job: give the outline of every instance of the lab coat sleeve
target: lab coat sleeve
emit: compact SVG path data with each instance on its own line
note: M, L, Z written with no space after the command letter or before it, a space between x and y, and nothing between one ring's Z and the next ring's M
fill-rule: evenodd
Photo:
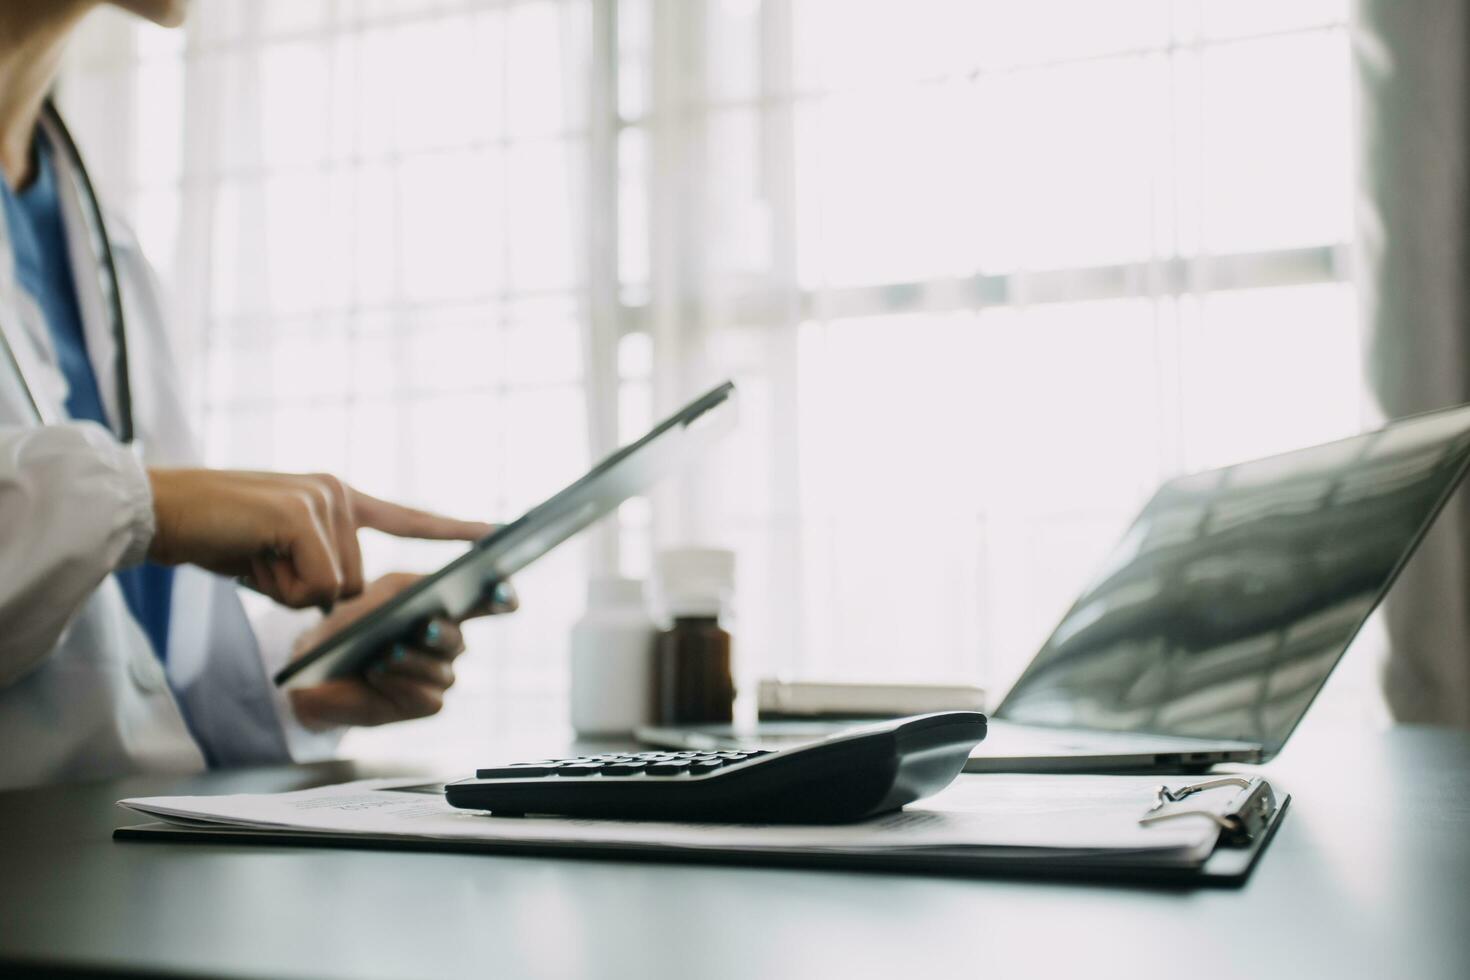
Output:
M15 682L45 659L96 587L115 569L142 561L155 532L151 487L140 460L102 428L89 421L54 425L0 428L0 688Z

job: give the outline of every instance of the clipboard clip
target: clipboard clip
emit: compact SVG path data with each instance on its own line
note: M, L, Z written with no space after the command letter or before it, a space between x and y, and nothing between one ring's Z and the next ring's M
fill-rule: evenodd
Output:
M1221 842L1229 846L1243 846L1251 843L1267 825L1276 808L1275 794L1270 784L1260 777L1224 776L1174 788L1162 785L1158 788L1155 802L1139 821L1142 826L1185 817L1205 817L1219 826ZM1165 809L1171 804L1179 802L1197 793L1228 786L1239 786L1239 791L1226 807L1219 811L1203 808L1183 810Z

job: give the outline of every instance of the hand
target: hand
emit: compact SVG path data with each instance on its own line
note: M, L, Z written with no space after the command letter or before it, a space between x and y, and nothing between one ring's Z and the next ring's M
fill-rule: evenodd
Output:
M453 662L465 649L458 622L436 618L413 643L400 644L385 652L363 675L330 680L311 687L292 690L289 695L298 720L311 729L348 724L370 726L433 715L441 709L445 692L454 682ZM374 580L357 599L343 603L297 641L296 653L307 651L326 637L346 627L418 580L418 575L395 573ZM519 605L514 592L505 582L493 598L471 612L470 617L514 611Z
M296 607L325 604L362 593L364 581L357 531L367 526L396 536L442 540L476 540L494 529L489 524L456 520L384 501L361 493L329 475L299 475L195 469L149 470L157 527L148 558L164 564L191 563L221 574L244 578L251 586L283 604Z

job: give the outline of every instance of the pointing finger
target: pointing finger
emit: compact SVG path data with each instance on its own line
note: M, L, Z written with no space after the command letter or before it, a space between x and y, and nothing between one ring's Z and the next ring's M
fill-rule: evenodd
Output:
M352 510L358 527L372 528L395 536L434 540L453 540L472 541L486 536L494 529L493 525L482 522L460 520L396 504L352 490Z

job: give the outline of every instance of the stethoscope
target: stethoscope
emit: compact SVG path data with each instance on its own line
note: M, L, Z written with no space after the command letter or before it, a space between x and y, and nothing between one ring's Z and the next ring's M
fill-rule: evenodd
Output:
M124 445L133 443L135 435L124 313L120 293L120 283L112 248L100 202L75 142L51 99L47 98L42 107L42 118L61 145L55 148L68 155L80 189L93 243L94 258L98 260L98 280L116 348L114 362L118 431L114 434ZM38 417L44 419L45 413L16 361L17 372Z

